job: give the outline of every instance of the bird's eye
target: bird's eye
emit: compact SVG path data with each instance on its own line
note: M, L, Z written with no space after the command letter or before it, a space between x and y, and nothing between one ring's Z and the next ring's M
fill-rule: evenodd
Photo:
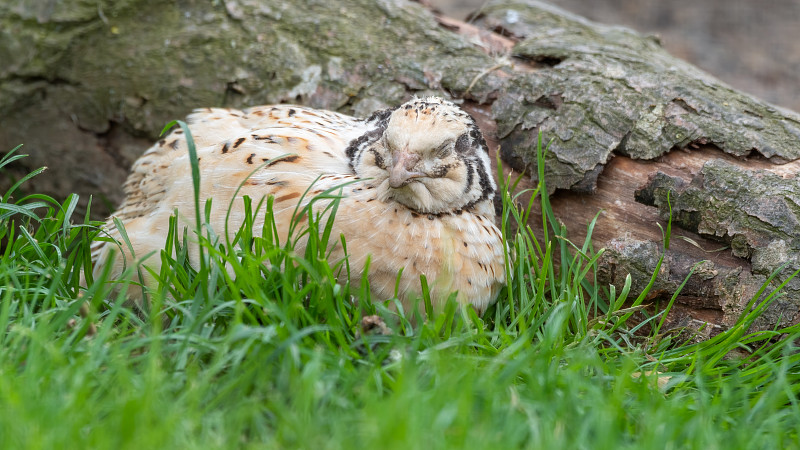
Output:
M392 150L392 146L390 145L385 133L381 136L380 141L380 145L384 148L391 151Z
M443 158L447 156L451 153L453 147L454 141L451 139L446 141L434 150L433 155L438 158Z

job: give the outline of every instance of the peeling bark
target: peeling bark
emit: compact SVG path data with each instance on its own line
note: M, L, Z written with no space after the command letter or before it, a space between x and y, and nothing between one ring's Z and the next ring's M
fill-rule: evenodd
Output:
M507 168L534 174L536 137L539 131L553 140L546 158L545 177L557 213L579 241L586 232L580 228L603 209L593 235L596 246L609 249L598 274L601 282L619 284L629 272L634 277L634 291L643 287L659 255L661 234L656 225L669 215L666 196L670 192L674 235L651 301L668 298L696 263L703 260L680 297L671 318L677 325L700 321L729 327L766 277L783 262L790 262L769 289L798 267L800 116L734 90L696 68L667 54L655 39L621 28L595 24L535 0L489 2L471 24L436 15L423 5L399 0L334 2L262 0L186 1L169 4L152 0L33 2L19 0L0 4L0 152L23 142L31 156L12 176L46 164L52 169L28 186L62 199L69 192L95 195L93 211L99 218L121 199L120 187L130 164L170 120L183 117L194 108L294 102L363 116L378 108L398 104L414 95L442 94L461 102L476 118ZM798 318L800 288L795 280L758 326L763 328Z
M776 273L775 280L770 287L787 280L792 273L800 269L800 176L785 177L765 169L749 170L741 164L719 159L705 161L699 171L686 178L679 175L671 176L663 172L656 172L645 186L636 192L637 201L658 207L662 216L672 215L674 222L682 228L728 245L733 256L750 260L750 273L741 272L748 280L732 284L722 281L725 285L745 291L749 295L732 304L720 304L728 316L724 318L728 323L742 312L742 301L746 302L772 273ZM768 328L782 317L784 322L796 323L798 319L798 304L796 299L800 297L800 279L789 280L783 291L785 296L776 302L760 324ZM727 296L737 293L717 289ZM769 288L765 294L772 293Z
M505 93L492 105L500 136L513 153L520 155L527 165L536 161L529 142L530 132L540 130L554 139L547 169L548 183L555 189L586 189L597 176L597 166L605 164L614 153L637 159L653 159L677 148L684 148L691 144L712 144L733 156L747 156L755 152L778 164L800 158L800 115L741 94L693 66L669 55L654 38L641 36L625 28L598 25L534 0L492 2L482 9L478 24L510 35L515 43L510 52L512 59L537 63L535 76L525 73L507 84Z

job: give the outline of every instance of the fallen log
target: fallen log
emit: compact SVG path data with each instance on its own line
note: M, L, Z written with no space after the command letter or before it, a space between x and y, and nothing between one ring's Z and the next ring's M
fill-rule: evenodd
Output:
M664 51L656 40L620 27L599 25L537 1L491 1L469 24L438 15L419 3L358 0L339 2L232 1L163 5L150 0L102 1L90 4L74 1L44 4L0 4L0 131L0 149L10 149L22 142L32 157L16 169L16 177L40 165L50 166L47 177L37 177L29 188L61 197L70 192L96 196L92 211L100 218L121 200L120 186L132 161L154 140L165 123L201 106L243 106L291 101L363 116L378 108L399 104L413 95L441 94L460 101L475 116L509 170L536 175L535 143L540 130L552 142L546 156L545 179L558 218L569 225L573 240L580 241L587 223L602 210L593 235L595 246L608 249L597 274L600 282L619 284L631 273L634 291L643 289L661 253L662 228L670 214L674 221L672 241L649 299L654 303L670 296L694 267L695 273L680 295L670 318L674 324L711 323L711 329L730 326L770 274L782 267L767 294L800 267L800 187L800 116L737 91ZM800 285L793 279L756 327L762 329L800 321Z

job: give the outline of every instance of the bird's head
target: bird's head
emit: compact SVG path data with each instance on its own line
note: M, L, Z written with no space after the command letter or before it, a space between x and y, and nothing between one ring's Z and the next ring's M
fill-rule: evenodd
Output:
M379 111L367 120L371 130L353 141L347 150L353 168L359 177L373 179L372 183L379 188L385 200L392 199L420 213L433 214L446 213L469 208L484 200L492 200L495 189L486 143L472 117L452 103L436 97L414 99L394 109Z

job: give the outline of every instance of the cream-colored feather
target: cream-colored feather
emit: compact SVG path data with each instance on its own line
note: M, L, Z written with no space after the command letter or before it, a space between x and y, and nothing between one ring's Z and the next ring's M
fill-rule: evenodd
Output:
M399 269L404 269L398 296L407 308L420 293L420 274L427 276L437 308L452 291L459 291L458 300L482 312L494 299L505 280L501 236L494 224L493 181L487 179L488 157L475 136L474 122L456 106L437 99L415 100L395 110L380 112L365 121L332 112L287 105L257 107L244 110L210 109L196 111L187 121L196 144L201 175L201 205L212 198L211 225L217 233L236 232L244 219L243 196L249 196L255 201L274 195L274 212L281 240L285 240L293 219L297 205L312 184L311 195L345 184L334 223L333 235L346 237L352 281L359 284L367 257L371 255L369 283L378 300L393 297ZM149 149L135 164L125 186L126 198L115 215L124 225L136 257L126 248L98 241L95 249L96 273L112 263L112 277L121 277L125 266L150 254L143 262L158 272L170 215L178 211L179 226L191 228L195 217L191 171L185 137L178 129ZM402 186L389 186L402 176L389 145L393 136L403 136L403 143L419 142L408 151L420 151L420 171L436 171L436 176L414 176ZM475 141L466 160L456 149L443 159L444 151L424 153L430 146L455 145L460 135L471 132ZM437 109L443 113L439 128L429 120L410 120L408 105L435 115ZM435 207L425 205L426 189L444 186L443 177L449 177L446 184L450 197L436 198ZM112 237L121 237L111 218L105 226ZM262 231L264 215L257 215L254 233ZM345 257L338 243L332 253L333 260ZM132 300L139 301L137 289L128 291ZM229 204L233 204L227 226L225 221ZM326 202L320 202L316 207L322 211ZM398 131L398 127L422 127ZM375 162L383 157L383 167ZM116 248L116 256L111 258L112 248Z

